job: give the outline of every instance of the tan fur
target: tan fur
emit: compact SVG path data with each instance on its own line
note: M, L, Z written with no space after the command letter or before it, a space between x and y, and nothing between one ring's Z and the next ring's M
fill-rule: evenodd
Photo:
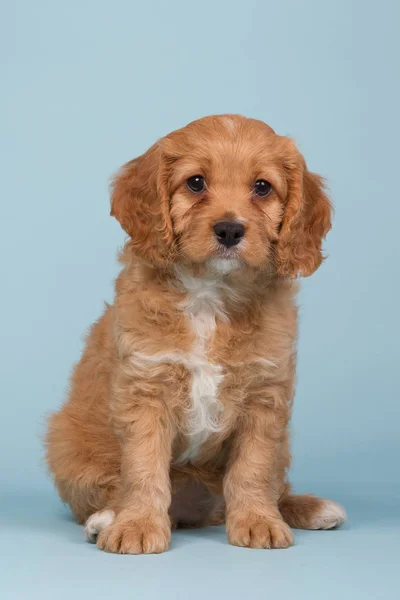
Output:
M68 504L81 524L98 511L109 510L90 520L89 535L96 531L98 547L108 551L134 554L165 551L169 544L171 527L226 522L229 541L235 545L266 548L287 547L294 541L289 526L308 528L333 522L313 518L325 506L322 499L292 496L286 475L290 462L288 428L294 391L297 328L296 275L311 275L322 261L321 242L330 227L331 207L320 178L307 170L304 160L290 140L280 137L262 122L232 115L201 119L159 141L147 153L125 165L115 179L112 192L112 212L130 237L121 255L122 270L116 282L115 301L91 329L82 358L73 373L68 401L50 419L47 437L47 460L62 500ZM219 248L212 229L215 222L233 218L245 224L244 241L230 250ZM202 174L208 189L195 196L184 184L190 176ZM256 197L252 191L255 180L262 178L272 183L273 191L267 198ZM204 430L195 434L192 412ZM193 453L187 458L190 444Z

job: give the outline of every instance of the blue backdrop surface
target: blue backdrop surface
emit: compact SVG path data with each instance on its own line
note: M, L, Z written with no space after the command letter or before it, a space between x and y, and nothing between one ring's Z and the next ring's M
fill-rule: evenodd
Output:
M2 78L1 207L1 427L0 448L2 578L3 598L62 598L110 595L149 598L243 597L252 588L257 597L306 598L377 598L399 594L395 568L399 558L400 454L398 382L400 219L398 174L400 127L399 34L400 5L394 0L279 1L147 2L90 0L63 2L18 0L3 6L1 53ZM82 349L82 334L113 295L113 280L118 271L115 255L125 238L118 224L109 217L108 180L121 164L146 150L158 137L203 115L230 112L263 119L279 133L295 137L311 169L327 177L337 216L326 246L329 258L320 270L302 283L298 383L293 422L293 481L297 489L334 497L347 506L351 522L343 531L297 533L295 548L276 552L240 550L226 545L223 529L175 534L171 552L161 557L122 557L105 555L83 542L81 530L71 522L52 489L43 465L40 439L45 414L59 406L65 395L68 376Z

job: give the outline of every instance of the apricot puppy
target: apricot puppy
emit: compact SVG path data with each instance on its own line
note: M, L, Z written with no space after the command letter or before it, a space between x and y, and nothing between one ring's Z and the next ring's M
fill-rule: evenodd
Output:
M172 526L199 526L225 522L230 543L253 548L286 548L294 542L290 527L315 529L336 527L346 519L343 508L331 501L291 494L286 474L290 463L288 428L294 392L297 326L296 277L311 275L322 263L321 242L331 226L331 207L320 177L308 171L304 159L290 139L279 136L263 122L234 115L206 117L164 137L141 156L127 163L114 178L110 211L129 236L120 258L123 268L116 282L115 300L90 330L83 355L72 376L69 396L62 409L51 417L47 434L47 460L62 500L69 504L79 523L86 523L86 537L105 551L135 554L164 552L169 546Z

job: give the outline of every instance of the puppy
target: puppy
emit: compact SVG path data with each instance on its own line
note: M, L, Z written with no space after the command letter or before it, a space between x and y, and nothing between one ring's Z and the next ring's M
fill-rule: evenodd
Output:
M326 529L342 524L346 515L341 505L309 495L292 495L286 475L290 462L288 427L294 393L297 330L296 277L311 275L322 263L321 242L331 226L331 205L319 176L308 171L304 159L289 138L279 136L263 122L234 115L206 117L164 137L141 156L127 163L115 178L112 186L111 213L130 237L121 254L122 271L116 281L115 301L90 330L83 355L73 372L69 396L61 410L50 417L47 435L47 461L62 500L69 504L79 523L86 523L86 537L104 551L134 554L164 552L169 546L172 527L226 523L228 539L234 545L255 548L286 548L294 542L291 528Z

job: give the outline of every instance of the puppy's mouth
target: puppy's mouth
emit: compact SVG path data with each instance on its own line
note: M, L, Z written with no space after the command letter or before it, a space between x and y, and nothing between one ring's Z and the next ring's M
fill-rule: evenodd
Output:
M216 252L216 256L221 259L228 259L226 260L238 259L239 255L238 249L239 250L238 246L236 246L229 248L219 245Z
M212 270L224 275L241 268L245 266L245 262L241 259L238 246L227 248L220 245L216 250L213 258L208 259L208 265Z

